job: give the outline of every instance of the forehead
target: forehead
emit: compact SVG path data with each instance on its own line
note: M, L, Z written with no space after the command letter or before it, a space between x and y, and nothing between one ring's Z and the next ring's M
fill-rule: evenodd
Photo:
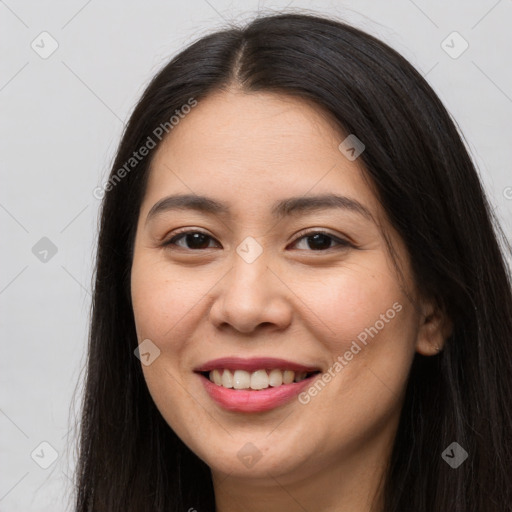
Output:
M377 216L381 206L363 176L364 169L360 160L349 161L338 148L346 136L328 113L312 102L298 98L275 93L248 93L230 90L213 94L198 102L197 106L176 125L157 150L152 162L146 197L146 210L165 195L182 193L212 196L232 205L232 212L271 210L277 201L286 197L334 193L356 199Z
M255 164L272 163L278 156L289 160L303 157L310 158L312 152L324 150L334 142L342 140L343 135L330 113L309 101L294 97L276 93L247 93L236 90L229 90L215 93L199 101L197 106L176 125L159 149L159 153L168 149L175 153L181 153L181 148L187 151L188 158L195 149L200 149L212 156L220 157L223 150L225 160L244 162L253 160Z

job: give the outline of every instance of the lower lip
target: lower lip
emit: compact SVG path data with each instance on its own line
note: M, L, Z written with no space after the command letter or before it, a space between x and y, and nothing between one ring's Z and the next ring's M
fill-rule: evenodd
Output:
M275 387L271 387L261 390L239 390L227 388L215 384L203 375L199 374L205 388L212 399L218 404L227 410L239 412L262 412L276 408L289 402L302 391L305 387L309 386L318 374L315 374L302 381L297 383L285 384Z

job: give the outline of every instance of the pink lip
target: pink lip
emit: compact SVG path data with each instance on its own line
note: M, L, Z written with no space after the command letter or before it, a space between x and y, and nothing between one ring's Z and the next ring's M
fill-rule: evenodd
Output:
M226 357L209 361L193 370L197 372L204 372L216 369L221 369L255 371L261 369L275 369L311 372L318 371L321 369L317 367L307 366L294 362L281 359L266 357L246 359L235 357Z
M311 385L312 381L320 374L316 374L298 383L284 384L274 388L270 387L262 390L238 390L226 388L215 384L203 375L198 374L206 390L212 399L225 409L238 412L261 412L273 409L288 402L301 392L305 387ZM261 369L262 365L257 368Z

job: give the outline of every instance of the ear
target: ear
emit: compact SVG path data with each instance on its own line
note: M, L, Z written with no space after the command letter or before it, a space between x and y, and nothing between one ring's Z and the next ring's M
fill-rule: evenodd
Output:
M436 301L432 300L422 303L421 310L419 327L416 345L416 351L425 356L432 356L438 354L444 347L446 339L453 333L453 323L446 313L440 309Z

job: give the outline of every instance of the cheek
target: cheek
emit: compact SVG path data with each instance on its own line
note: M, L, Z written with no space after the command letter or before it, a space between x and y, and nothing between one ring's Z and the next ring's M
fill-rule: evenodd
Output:
M185 271L170 273L168 265L158 262L141 259L134 261L131 277L131 288L133 309L139 338L148 338L156 341L159 345L173 343L164 349L176 350L175 341L180 339L179 333L192 327L194 319L194 311L199 309L201 300L204 296L207 290L204 283L190 275Z
M323 340L334 357L350 349L351 342L358 339L364 343L365 337L370 339L396 328L407 315L403 313L406 300L405 296L394 276L388 271L384 261L375 258L364 265L348 265L339 269L329 269L329 277L317 277L301 281L301 294L307 307L303 311L310 319L310 325L317 325L319 330L316 334L319 340Z
M159 355L148 365L141 364L144 377L150 393L156 406L167 422L187 444L194 441L189 432L189 426L193 421L197 432L202 432L206 420L202 418L194 419L197 415L197 411L183 380L184 355L188 346L186 342L197 323L194 313L199 311L200 300L208 288L203 289L194 277L184 272L171 273L168 265L154 258L138 255L134 260L131 273L131 286L133 310L139 343L149 338L160 350Z
M389 271L385 261L375 259L371 265L347 267L331 273L329 280L318 279L303 283L303 293L309 288L308 308L303 313L309 317L308 326L315 326L314 337L323 344L331 362L325 382L329 390L324 393L321 383L316 389L306 390L302 403L316 402L312 409L319 414L325 403L344 403L343 412L337 410L333 414L336 424L346 425L347 418L342 416L350 409L353 419L358 418L361 425L365 424L364 417L377 417L395 409L405 385L414 353L416 330L416 319L414 309L401 288L398 279ZM323 399L315 399L321 394Z

